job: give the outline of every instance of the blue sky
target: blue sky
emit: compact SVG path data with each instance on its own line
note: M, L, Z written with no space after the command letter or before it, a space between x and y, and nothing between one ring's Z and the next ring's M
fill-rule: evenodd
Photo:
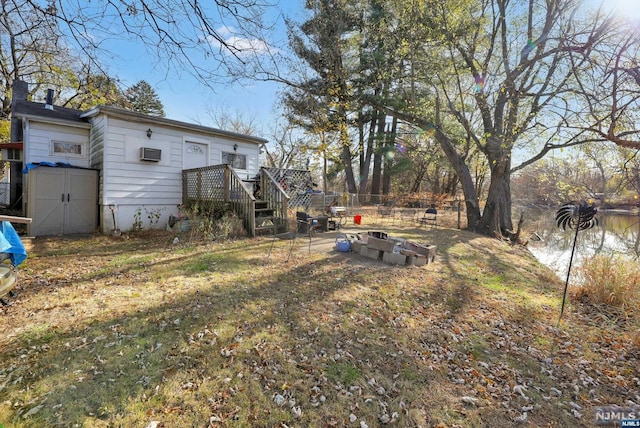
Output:
M185 71L168 70L161 64L157 64L157 59L149 55L143 46L123 43L122 47L118 46L119 57L110 67L110 71L122 81L124 85L130 86L141 80L145 80L154 87L164 105L167 118L207 125L213 125L208 110L225 109L233 115L240 111L246 119L254 118L262 128L262 136L268 132L269 124L275 120L278 114L276 105L278 85L268 82L250 82L215 85L215 92L198 81ZM603 1L607 8L611 8L623 15L640 19L640 0L585 0L586 4L591 6ZM267 15L266 20L273 20L282 11L285 15L294 17L299 21L304 9L302 0L281 0L278 9L273 9L271 16ZM284 24L280 18L275 36L281 40L285 40Z
M213 90L200 82L186 71L169 70L142 46L134 43L117 42L117 57L111 63L109 71L128 87L141 80L147 81L156 91L164 106L165 113L167 118L206 125L213 125L208 110L224 109L233 115L240 111L245 119L255 118L256 123L261 126L263 135L268 132L269 124L273 122L278 114L276 106L278 85L271 82L256 82L246 81L241 83L216 85ZM304 1L280 0L280 6L272 11L273 15L265 18L272 21L280 14L280 10L287 16L300 16L304 8ZM287 40L283 20L279 18L275 37L281 40Z

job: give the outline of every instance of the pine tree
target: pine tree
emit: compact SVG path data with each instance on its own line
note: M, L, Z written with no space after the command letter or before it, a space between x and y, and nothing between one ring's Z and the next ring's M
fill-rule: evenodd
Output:
M163 105L154 89L152 88L150 84L143 80L141 80L126 91L126 97L131 110L142 113L161 117L165 116Z

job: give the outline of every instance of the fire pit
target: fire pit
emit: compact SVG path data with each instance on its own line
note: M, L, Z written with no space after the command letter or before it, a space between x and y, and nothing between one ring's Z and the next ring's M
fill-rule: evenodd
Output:
M350 248L352 252L356 252L363 256L395 265L404 265L421 266L434 261L436 253L437 246L433 245L423 244L399 238L390 237L387 233L380 231L370 231L365 235L357 234L350 239Z

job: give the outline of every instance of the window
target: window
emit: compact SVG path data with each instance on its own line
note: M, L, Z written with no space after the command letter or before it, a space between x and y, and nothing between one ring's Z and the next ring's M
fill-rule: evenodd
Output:
M246 155L226 152L222 152L222 164L229 164L232 168L237 169L246 170Z
M51 144L51 154L55 154L64 155L70 157L85 157L85 143L72 143L68 142L52 141Z
M201 155L205 154L204 153L203 149L200 145L194 144L189 144L187 148L187 153L191 153Z

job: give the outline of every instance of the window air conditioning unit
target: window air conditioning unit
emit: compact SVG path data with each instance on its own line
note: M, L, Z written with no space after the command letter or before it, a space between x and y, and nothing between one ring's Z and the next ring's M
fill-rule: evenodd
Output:
M159 162L161 159L161 150L159 149L149 148L145 147L141 147L140 150L140 160L143 161Z

